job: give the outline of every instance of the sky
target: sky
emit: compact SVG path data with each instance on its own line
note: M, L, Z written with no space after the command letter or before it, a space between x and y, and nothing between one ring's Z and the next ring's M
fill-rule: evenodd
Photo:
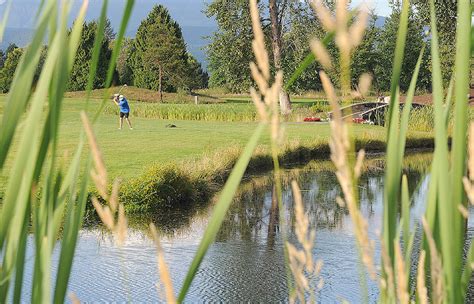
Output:
M390 15L391 11L391 10L388 4L388 0L371 0L373 1L367 0L353 0L352 3L353 6L356 6L362 3L367 3L367 4L370 8L374 8L377 15L386 17Z

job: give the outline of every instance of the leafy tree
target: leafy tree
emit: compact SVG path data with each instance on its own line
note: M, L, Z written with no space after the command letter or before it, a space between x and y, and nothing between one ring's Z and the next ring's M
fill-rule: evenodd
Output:
M352 64L351 68L352 80L352 84L353 86L357 85L360 77L364 73L369 73L374 76L376 72L377 62L377 55L376 48L379 37L380 31L376 26L376 22L378 17L372 12L370 20L363 39L361 43L355 50L352 56Z
M291 76L297 66L303 61L310 51L309 44L311 40L315 38L319 39L323 39L325 32L320 23L313 10L305 0L289 7L287 23L290 25L283 36L283 69L286 79ZM322 90L322 86L319 77L318 73L321 67L316 61L302 74L290 88L291 92L296 92L300 93L311 90L317 91ZM334 44L329 49L334 55Z
M76 57L70 77L69 84L69 90L74 91L85 90L87 86L90 66L92 58L92 54L96 35L98 25L97 21L92 21L90 22L85 22L83 28L82 34ZM95 80L94 78L93 88L103 88L105 84L107 71L111 57L111 51L109 47L111 41L109 40L110 36L104 35L101 45L98 65Z
M392 64L395 52L395 47L399 21L401 12L399 3L393 6L392 14L386 20L384 26L381 31L377 45L377 66L375 70L375 80L378 90L383 91L389 91L392 71ZM401 91L406 91L409 86L413 72L415 68L421 48L425 44L424 29L422 24L413 10L410 10L408 25L407 40L406 39L405 54L400 81L400 87ZM427 84L424 78L428 76L427 70L428 68L425 63L421 69L419 79L419 84L423 82L426 87ZM428 57L428 51L424 54ZM426 56L424 61L426 64ZM421 89L429 89L427 87Z
M458 0L435 0L435 7L438 33L439 33L440 56L444 83L446 87L450 80L453 70L455 60L456 44L457 13ZM416 8L418 17L425 27L430 27L430 2L425 0L413 0L414 6Z
M8 53L3 67L0 71L0 90L4 93L8 92L9 89L13 80L14 74L19 62L21 57L23 54L23 49L16 47L18 48L10 49Z
M251 74L249 64L254 59L252 48L253 33L252 29L249 4L249 0L237 0L233 1L221 0L214 0L208 6L206 10L206 16L215 18L219 29L210 37L211 41L207 48L208 60L208 67L210 74L209 85L212 87L223 87L233 92L247 92L252 84Z

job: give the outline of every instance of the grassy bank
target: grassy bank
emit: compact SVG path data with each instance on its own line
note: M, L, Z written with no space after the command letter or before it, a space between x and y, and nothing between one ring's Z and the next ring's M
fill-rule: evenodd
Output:
M242 147L257 125L255 122L228 122L196 120L166 120L132 116L133 130L117 130L118 124L116 109L112 106L109 114L102 115L96 125L97 137L111 178L121 178L123 182L121 197L129 211L141 211L205 201L221 188L241 152ZM283 164L303 162L313 159L327 159L329 155L329 125L316 123L285 123L286 143L280 158ZM82 129L79 113L85 106L84 100L71 98L65 100L59 137L59 150L64 154L63 163L69 162ZM370 152L383 152L385 148L385 129L377 126L361 125L354 125L353 129L359 145ZM250 163L248 172L258 172L272 169L272 163L269 151L270 137L264 136L260 142L260 147ZM430 133L412 132L408 144L408 148L431 148L433 144ZM6 180L10 169L10 161L2 173L0 192L4 189ZM89 108L92 113L97 109L99 102L93 101ZM132 107L134 111L141 107L147 107L146 104L134 103ZM194 107L194 105L168 105L186 108ZM174 124L177 128L166 128L167 124ZM235 105L239 107L251 107L246 105ZM0 110L4 100L0 99Z
M198 160L186 161L168 164L156 164L147 169L145 173L125 183L121 189L120 197L129 213L145 212L160 213L176 208L188 207L197 204L205 203L222 188L242 152L241 147L232 147L208 155ZM283 166L289 166L314 160L328 160L331 153L326 139L312 142L293 142L286 145L279 156L280 161ZM267 146L260 146L256 151L250 161L246 171L247 174L262 173L273 169L271 152ZM356 140L357 149L364 149L369 153L380 153L385 152L386 146L384 141L361 137ZM431 149L435 146L432 138L419 136L408 138L407 149Z

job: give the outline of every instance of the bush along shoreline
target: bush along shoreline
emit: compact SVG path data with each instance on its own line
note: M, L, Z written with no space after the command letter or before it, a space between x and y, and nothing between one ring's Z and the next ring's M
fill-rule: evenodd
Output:
M177 208L185 208L208 203L211 198L219 192L229 176L243 148L237 147L231 147L198 160L167 164L157 164L150 167L141 175L122 184L120 192L120 199L128 213L150 213L171 211ZM330 156L330 149L328 143L320 141L312 144L308 143L302 144L295 142L286 145L279 156L282 166L289 167L299 164L307 163L312 160L328 160ZM270 150L266 147L260 146L253 155L246 171L246 175L267 173L273 169L273 163ZM368 154L384 153L386 149L386 142L379 140L371 140L361 139L356 141L356 150L365 149ZM433 150L435 141L430 137L415 137L407 139L407 150Z

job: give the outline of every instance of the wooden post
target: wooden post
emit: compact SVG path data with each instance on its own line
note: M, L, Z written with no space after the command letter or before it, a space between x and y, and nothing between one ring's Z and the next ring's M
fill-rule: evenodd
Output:
M195 95L195 104L198 105L198 97L199 96Z

